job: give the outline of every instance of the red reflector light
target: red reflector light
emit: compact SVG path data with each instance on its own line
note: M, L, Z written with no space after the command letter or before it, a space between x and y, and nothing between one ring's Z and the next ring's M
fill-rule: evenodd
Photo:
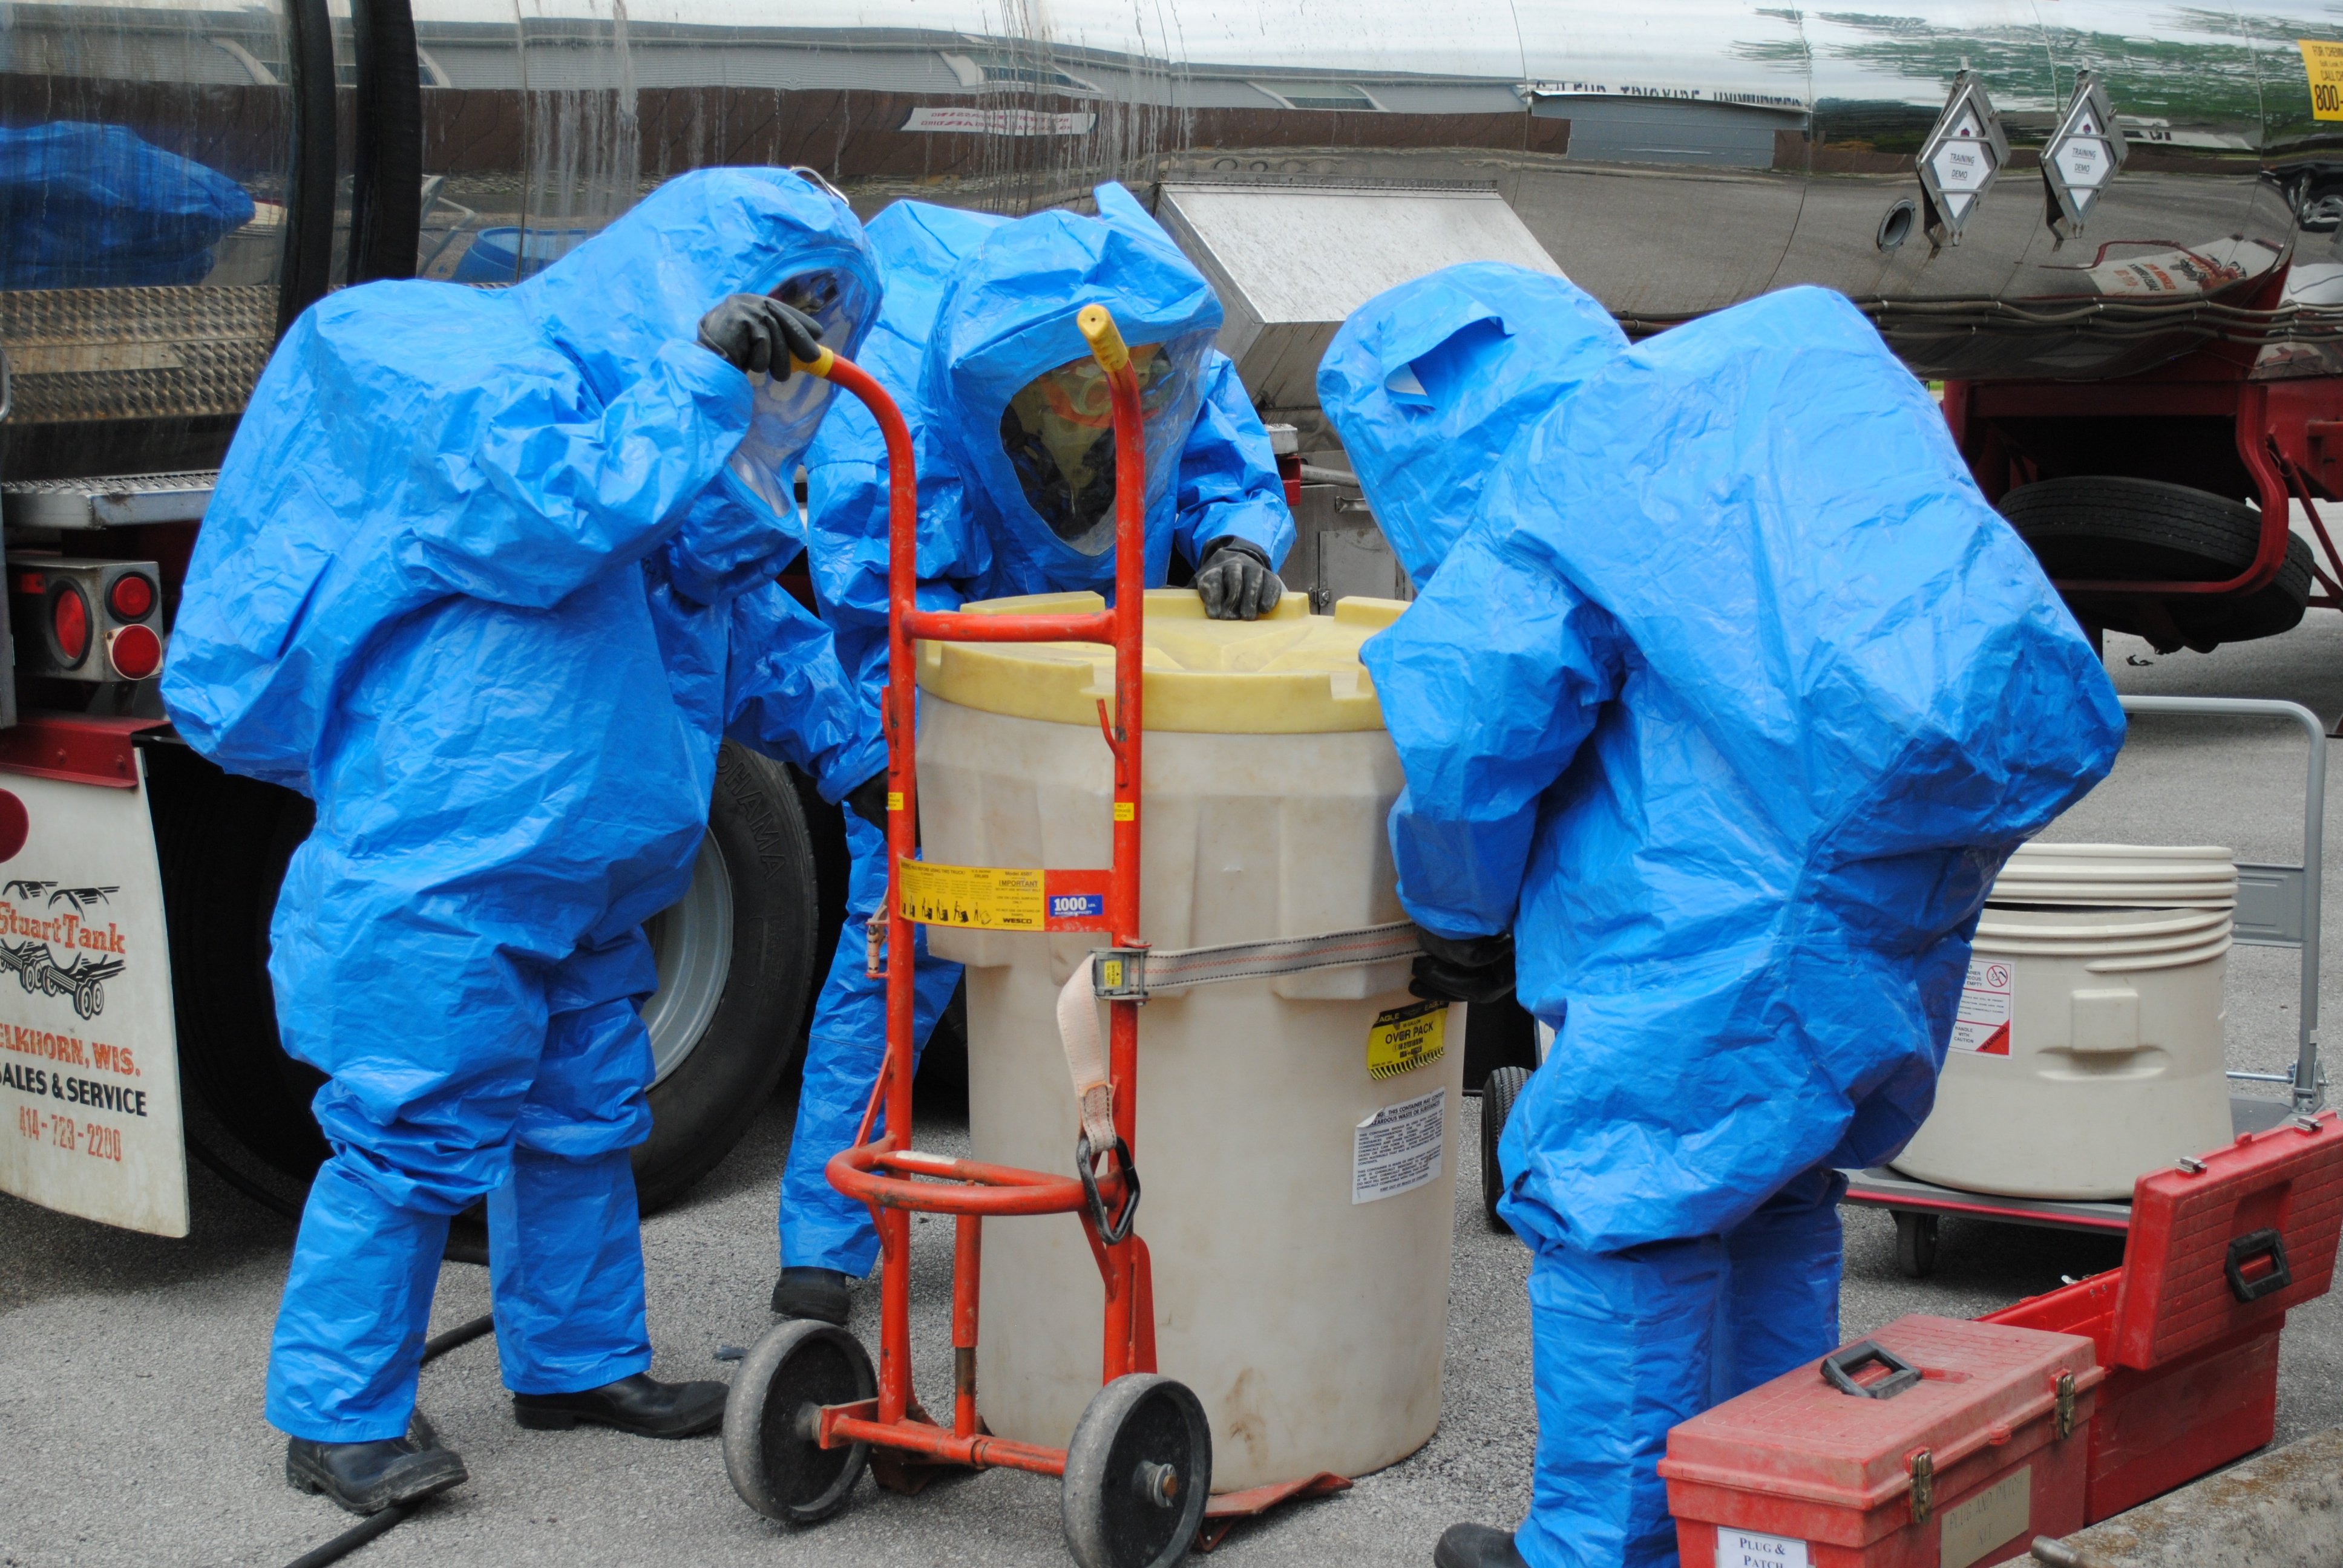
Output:
M49 611L52 636L60 662L70 668L79 666L89 650L91 622L90 607L78 588L62 582L51 599Z
M146 576L133 572L117 578L108 589L109 607L116 618L130 621L143 620L154 608L156 600L155 586Z
M24 572L17 580L17 588L19 591L30 594L37 594L45 590L45 578L39 572Z
M144 679L155 674L162 663L163 648L161 639L149 627L134 625L122 628L114 634L108 648L109 659L117 674L126 679Z

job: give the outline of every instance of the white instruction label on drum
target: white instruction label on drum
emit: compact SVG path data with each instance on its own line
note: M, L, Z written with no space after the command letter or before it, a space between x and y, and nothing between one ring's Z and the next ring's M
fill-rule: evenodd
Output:
M1716 1568L1809 1568L1808 1548L1805 1542L1720 1526L1717 1530Z
M1353 1202L1363 1203L1403 1193L1431 1182L1441 1174L1445 1116L1444 1088L1383 1109L1356 1125Z
M2010 1056L2014 989L2014 969L2005 959L1971 957L1951 1039L1952 1050L2003 1057Z

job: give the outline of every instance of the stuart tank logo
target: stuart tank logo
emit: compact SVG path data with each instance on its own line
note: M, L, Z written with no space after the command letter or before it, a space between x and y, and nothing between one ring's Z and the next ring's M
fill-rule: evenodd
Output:
M110 919L101 924L90 910L107 902L116 887L67 887L54 881L14 879L0 887L0 968L14 971L25 992L68 998L76 1016L86 1020L104 1011L104 982L126 971L125 941L118 928ZM19 900L37 910L20 908Z

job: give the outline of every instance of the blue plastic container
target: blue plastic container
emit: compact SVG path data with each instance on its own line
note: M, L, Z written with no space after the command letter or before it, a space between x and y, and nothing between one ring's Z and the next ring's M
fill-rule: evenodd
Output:
M481 230L457 263L451 281L468 284L510 284L536 274L597 231L583 229L523 231L518 227L505 226Z

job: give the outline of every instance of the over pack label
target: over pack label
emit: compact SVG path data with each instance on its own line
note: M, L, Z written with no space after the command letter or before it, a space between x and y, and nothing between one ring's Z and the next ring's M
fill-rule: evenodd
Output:
M1381 1081L1439 1061L1445 1055L1445 1025L1449 1003L1427 1000L1380 1012L1372 1023L1367 1039L1366 1061L1371 1077Z

